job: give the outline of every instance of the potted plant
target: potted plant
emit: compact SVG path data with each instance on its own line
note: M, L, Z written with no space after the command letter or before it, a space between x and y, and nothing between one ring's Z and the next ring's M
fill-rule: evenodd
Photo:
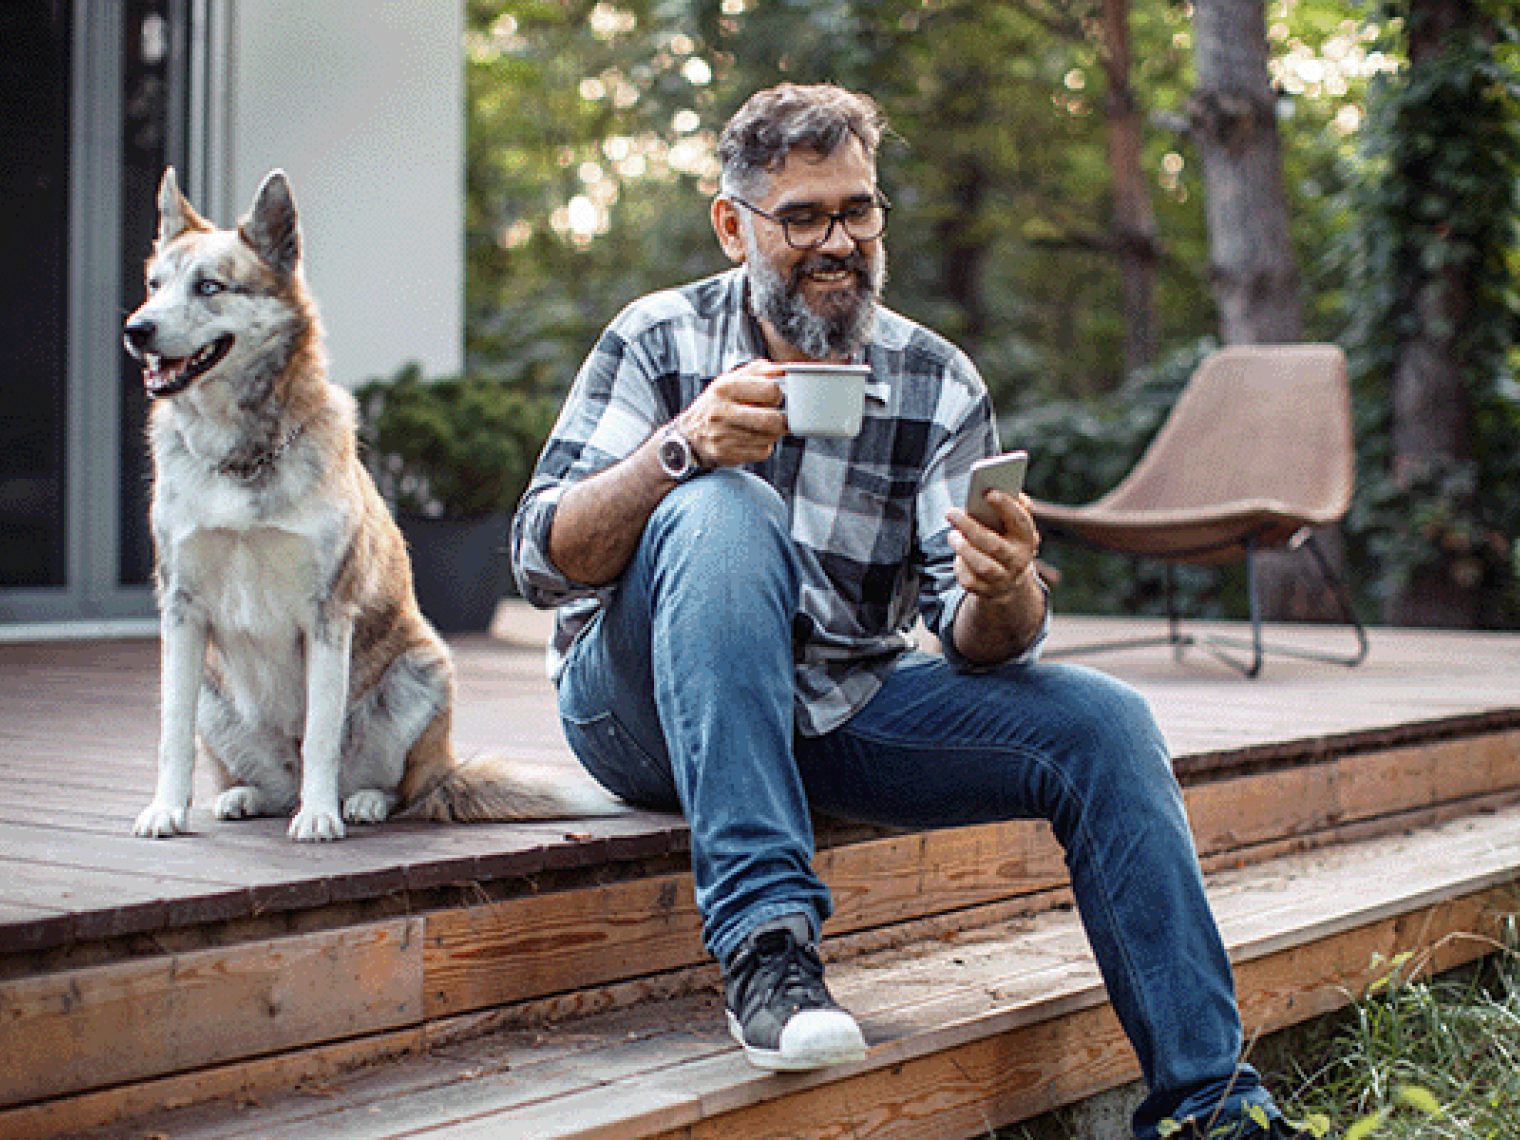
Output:
M417 595L423 612L441 632L485 630L510 582L506 546L511 514L524 490L557 411L552 401L516 391L503 381L474 375L427 380L414 362L391 378L369 381L356 391L365 462L397 519L410 548Z

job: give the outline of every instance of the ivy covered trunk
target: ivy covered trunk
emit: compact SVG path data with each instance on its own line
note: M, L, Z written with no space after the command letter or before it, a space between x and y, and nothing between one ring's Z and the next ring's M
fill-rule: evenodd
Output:
M1409 71L1395 136L1399 142L1391 176L1401 187L1401 199L1413 208L1405 219L1410 240L1399 290L1399 310L1413 318L1404 321L1394 360L1391 397L1391 478L1404 492L1442 481L1449 511L1457 517L1473 516L1477 488L1466 480L1449 478L1472 468L1475 452L1475 423L1466 370L1474 361L1464 360L1464 337L1473 318L1474 259L1450 246L1460 240L1468 180L1475 174L1460 157L1461 134L1432 138L1433 115L1454 131L1466 104L1467 82L1459 55L1474 36L1485 38L1478 11L1466 0L1414 0L1408 5ZM1422 559L1398 580L1386 599L1383 619L1397 625L1470 627L1480 624L1481 573L1462 573L1462 536L1433 518L1427 532L1433 557Z

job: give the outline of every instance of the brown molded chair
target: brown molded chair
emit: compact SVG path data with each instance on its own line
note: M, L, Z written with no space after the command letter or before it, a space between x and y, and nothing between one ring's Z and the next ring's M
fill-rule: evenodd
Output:
M1034 500L1032 513L1043 532L1069 536L1103 550L1163 560L1166 568L1167 635L1073 647L1051 656L1145 645L1204 648L1254 678L1267 652L1354 666L1366 658L1366 632L1354 615L1347 589L1314 541L1313 528L1339 522L1349 508L1354 482L1354 449L1346 360L1338 346L1324 344L1229 346L1208 356L1193 374L1163 426L1130 473L1112 491L1086 506L1063 506ZM1344 656L1263 642L1254 561L1259 550L1293 549L1305 544L1358 642L1357 652ZM1250 640L1183 633L1176 607L1172 568L1179 563L1218 564L1245 561L1251 626ZM1252 650L1247 662L1223 649L1228 646Z

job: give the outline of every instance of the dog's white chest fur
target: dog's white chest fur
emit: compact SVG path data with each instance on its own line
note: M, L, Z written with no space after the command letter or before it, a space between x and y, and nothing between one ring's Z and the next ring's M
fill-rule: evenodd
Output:
M298 739L307 713L307 650L324 572L307 537L272 528L242 530L212 529L195 530L181 540L177 570L206 616L209 636L218 656L225 695L251 723L264 723L276 732Z
M320 584L320 571L310 537L270 527L239 530L219 528L196 529L181 538L176 568L193 582L193 592L208 614L212 629L218 634L244 634L263 640L304 629L311 621Z

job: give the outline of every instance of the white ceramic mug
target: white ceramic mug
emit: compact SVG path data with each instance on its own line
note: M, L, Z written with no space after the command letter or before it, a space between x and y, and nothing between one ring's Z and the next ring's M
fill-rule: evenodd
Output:
M784 362L786 374L783 380L784 406L789 432L796 436L853 437L858 433L862 423L865 382L870 373L869 365L798 362Z

